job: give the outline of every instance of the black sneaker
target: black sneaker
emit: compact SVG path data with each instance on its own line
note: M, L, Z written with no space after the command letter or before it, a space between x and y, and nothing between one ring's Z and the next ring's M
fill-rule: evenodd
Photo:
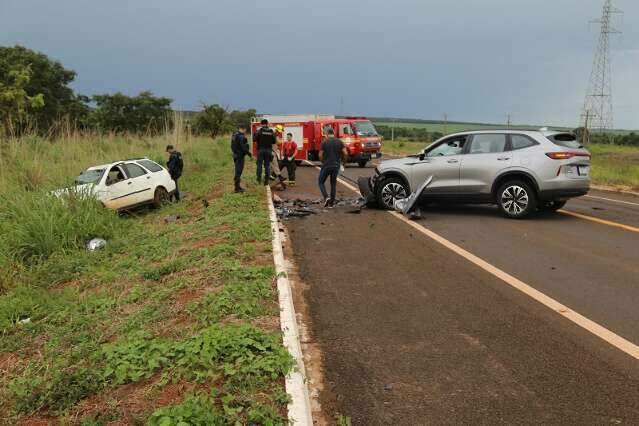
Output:
M325 208L330 206L330 199L325 199L323 204Z
M240 187L235 189L235 193L244 193L245 191L246 190Z
M329 210L330 208L334 208L335 206L335 200L329 200L328 202L328 206Z

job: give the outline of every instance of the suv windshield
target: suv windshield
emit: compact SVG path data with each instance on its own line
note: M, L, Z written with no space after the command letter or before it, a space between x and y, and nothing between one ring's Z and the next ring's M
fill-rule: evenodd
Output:
M352 124L355 129L355 131L358 136L378 136L376 129L370 121L357 121Z
M550 141L557 145L568 148L574 148L572 149L582 148L582 146L577 140L576 135L569 133L559 133L547 137Z
M77 177L76 177L74 181L76 185L91 184L97 184L103 176L105 169L90 169L83 172Z

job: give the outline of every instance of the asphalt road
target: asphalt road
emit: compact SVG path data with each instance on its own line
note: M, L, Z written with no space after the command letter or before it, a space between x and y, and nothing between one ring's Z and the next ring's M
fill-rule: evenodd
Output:
M359 214L348 214L348 206L305 218L286 222L300 273L308 288L304 294L312 337L321 347L326 384L320 398L326 413L348 415L357 424L639 424L639 361L526 295L384 211L364 210ZM634 344L639 346L639 233L631 231L639 225L639 197L593 190L588 196L569 202L564 210L593 218L599 222L560 213L540 215L528 221L504 220L493 206L429 206L417 223ZM284 198L317 199L316 169L305 167L298 169L298 187L280 194ZM372 173L373 168L346 168L345 175L351 179ZM355 195L342 185L338 194L345 199Z

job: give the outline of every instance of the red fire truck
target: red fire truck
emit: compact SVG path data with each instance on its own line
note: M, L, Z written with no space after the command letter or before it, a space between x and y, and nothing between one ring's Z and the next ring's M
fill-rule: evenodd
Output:
M259 128L261 119L267 119L270 127L276 129L280 128L278 136L284 141L287 133L292 133L293 139L298 144L298 150L295 158L300 162L304 160L319 161L319 151L321 143L326 138L326 131L331 127L334 131L335 135L343 141L349 154L347 163L356 163L361 167L365 167L368 161L375 158L381 158L382 137L378 134L372 122L364 117L351 117L337 118L331 115L263 115L253 118L251 130L253 136ZM281 158L283 144L279 144L278 150ZM253 143L253 151L256 151L255 143Z

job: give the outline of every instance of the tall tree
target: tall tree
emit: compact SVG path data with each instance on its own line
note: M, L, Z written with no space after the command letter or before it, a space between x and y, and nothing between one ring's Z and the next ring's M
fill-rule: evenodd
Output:
M233 123L230 115L227 109L217 104L207 105L209 104L203 104L202 109L196 116L194 122L194 128L196 132L209 135L214 138L223 133L230 132L233 128Z
M29 119L38 126L40 130L45 131L58 120L74 114L73 120L78 113L86 113L87 108L69 86L76 76L74 71L64 68L61 63L50 59L45 55L20 46L0 47L0 82L6 86L12 84L11 80L15 80L15 72L24 73L24 69L29 69L30 76L23 88L26 95L33 98L42 95L43 106L29 111Z
M157 97L147 90L137 96L131 97L121 93L97 95L91 97L97 106L91 115L91 124L99 129L108 131L138 133L160 133L170 121L170 116L172 99L164 97Z
M27 119L28 115L44 107L44 97L42 93L31 95L28 94L26 89L32 77L31 66L26 66L14 65L9 69L7 73L0 82L0 126L5 134L13 134L20 133L27 125Z

